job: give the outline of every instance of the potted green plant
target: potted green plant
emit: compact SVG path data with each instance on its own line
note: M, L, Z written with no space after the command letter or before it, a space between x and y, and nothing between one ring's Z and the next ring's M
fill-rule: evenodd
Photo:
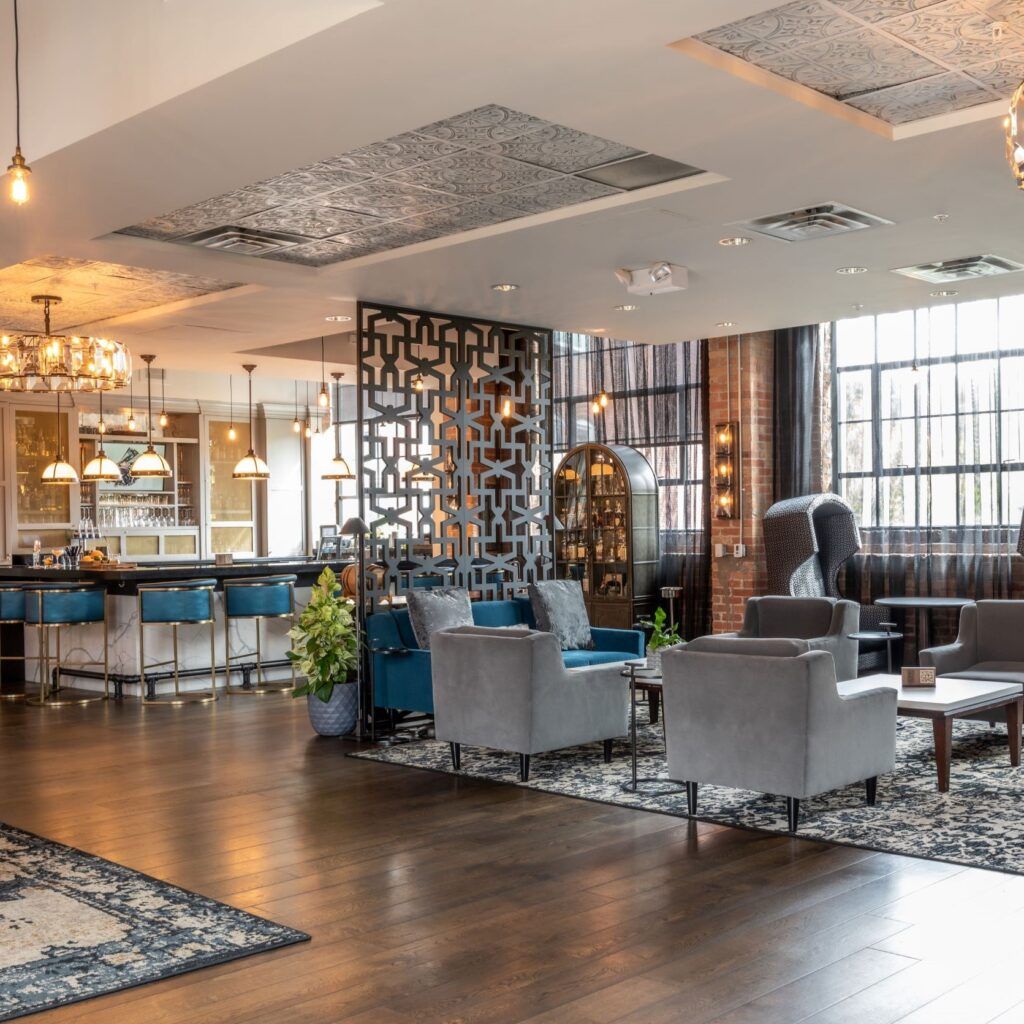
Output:
M297 623L289 632L292 647L288 655L305 681L294 689L293 697L306 696L311 725L319 735L341 736L354 730L358 714L358 691L357 680L359 640L353 602L339 597L341 587L333 571L328 567L323 570Z
M647 643L647 668L653 671L660 672L662 655L665 650L682 644L682 639L675 625L665 627L667 616L664 608L658 607L654 613L652 621L652 631Z

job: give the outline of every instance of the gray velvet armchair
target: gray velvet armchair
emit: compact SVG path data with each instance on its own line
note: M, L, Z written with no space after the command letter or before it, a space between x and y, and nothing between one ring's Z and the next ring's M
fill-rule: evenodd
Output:
M758 656L695 650L693 645L663 655L663 691L669 776L686 782L690 815L697 814L698 787L705 783L786 796L790 832L797 830L800 800L857 782L865 782L868 804L875 802L877 776L893 770L895 757L896 689L878 688L847 697L838 695L833 659L823 651L804 652L799 641L760 640Z
M827 651L834 658L836 677L840 682L857 677L858 643L848 637L859 629L860 606L854 602L823 597L797 597L767 596L749 598L745 607L743 627L739 632L700 638L700 650L724 649L717 642L732 639L787 639L801 641L801 651ZM736 653L744 653L744 645L732 645L728 648ZM757 647L749 649L757 654Z
M629 690L621 674L621 663L566 669L556 637L552 633L467 626L440 630L431 637L433 695L436 738L450 743L454 768L461 766L461 746L465 744L518 753L521 780L528 781L531 755L603 740L605 760L610 762L612 740L627 732Z

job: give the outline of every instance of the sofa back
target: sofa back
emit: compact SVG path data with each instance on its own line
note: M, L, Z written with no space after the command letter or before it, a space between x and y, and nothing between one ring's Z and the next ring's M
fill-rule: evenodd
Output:
M369 644L372 649L399 647L418 649L407 610L402 608L374 613L367 617L366 627ZM471 603L474 625L492 627L523 625L535 630L536 626L528 598L515 598L507 600L480 601Z
M981 600L976 603L977 629L977 661L1024 662L1024 600Z

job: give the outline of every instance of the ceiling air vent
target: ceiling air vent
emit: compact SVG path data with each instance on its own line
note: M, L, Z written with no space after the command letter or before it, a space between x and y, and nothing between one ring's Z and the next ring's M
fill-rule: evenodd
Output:
M827 202L793 211L758 218L737 224L742 229L789 242L809 240L837 235L872 227L891 224L889 220L834 202Z
M182 237L176 241L243 255L258 256L290 247L310 240L303 236L271 231L257 231L237 226L221 226Z
M1002 257L991 255L979 255L894 269L893 272L930 283L940 284L944 283L998 275L1024 270L1024 264Z

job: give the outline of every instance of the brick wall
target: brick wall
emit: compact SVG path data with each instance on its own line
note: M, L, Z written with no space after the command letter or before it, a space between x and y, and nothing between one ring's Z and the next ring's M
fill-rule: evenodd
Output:
M763 511L772 503L773 367L773 337L771 331L731 338L732 385L728 385L729 339L720 338L709 341L709 433L716 423L727 422L731 395L732 420L742 420L741 443L742 518L720 519L715 516L713 492L707 499L712 503L711 516L712 571L711 576L712 621L714 633L738 629L742 623L744 603L747 597L765 593L766 583L762 522ZM737 558L731 553L741 539L746 548L746 557ZM715 557L715 545L726 544L727 556Z

